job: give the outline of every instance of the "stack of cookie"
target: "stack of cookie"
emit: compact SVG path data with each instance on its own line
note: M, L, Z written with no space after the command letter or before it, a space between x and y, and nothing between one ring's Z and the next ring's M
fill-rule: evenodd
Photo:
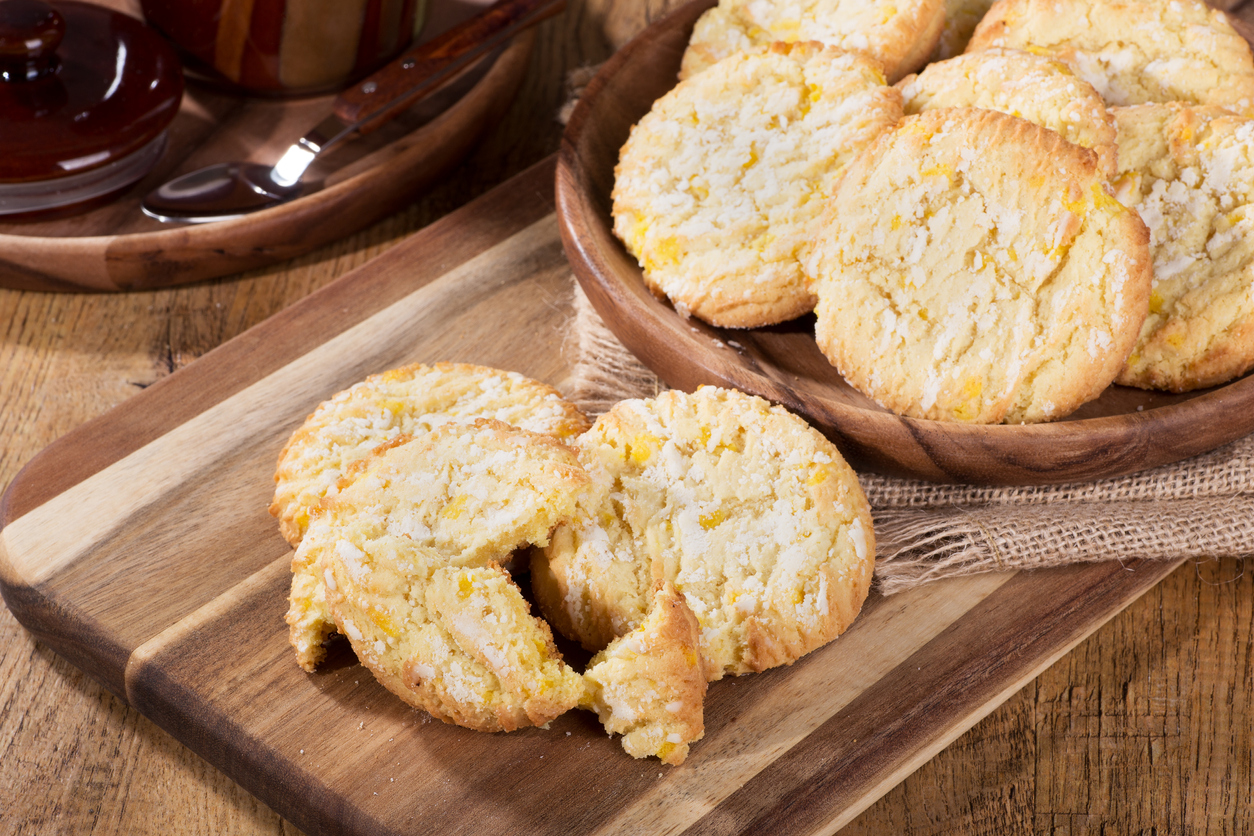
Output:
M345 635L360 660L388 690L446 722L489 732L543 725L575 706L594 711L630 754L680 764L702 732L706 682L789 663L841 634L858 613L869 589L875 555L870 510L854 475L831 443L799 418L756 397L713 388L621 403L592 425L551 388L514 374L471 365L410 366L372 377L326 401L296 431L280 456L272 512L295 549L287 622L298 663L312 672L322 660L331 634ZM535 599L544 618L537 618L510 571L518 550L530 545L539 548L529 563ZM565 664L549 626L596 653L582 675Z
M678 83L634 128L620 155L613 197L614 230L641 264L646 284L681 312L723 327L759 328L815 310L817 345L852 386L898 414L935 420L1024 423L1061 419L1113 383L1181 391L1223 383L1254 367L1254 250L1245 207L1254 184L1254 58L1224 15L1195 0L1024 0L893 3L870 0L802 0L771 3L723 0L696 23ZM957 55L913 73L929 56ZM968 20L987 9L967 44Z

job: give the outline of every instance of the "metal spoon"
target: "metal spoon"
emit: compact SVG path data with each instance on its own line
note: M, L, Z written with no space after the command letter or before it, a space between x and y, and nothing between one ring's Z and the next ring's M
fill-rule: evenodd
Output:
M353 134L364 135L386 123L462 69L524 29L562 11L566 0L499 0L478 15L439 36L404 53L382 69L337 96L331 114L289 148L274 166L237 162L212 165L171 180L148 194L142 202L142 212L160 222L201 223L232 219L294 199L302 193L301 178L317 156Z

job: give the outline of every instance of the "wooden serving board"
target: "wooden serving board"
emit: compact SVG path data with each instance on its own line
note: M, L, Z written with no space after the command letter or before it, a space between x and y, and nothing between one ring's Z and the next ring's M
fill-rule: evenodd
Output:
M8 606L30 631L309 833L825 833L841 826L1174 568L1170 563L1099 564L1031 573L986 575L938 583L886 599L874 593L849 633L790 667L714 683L707 698L705 735L681 768L630 759L588 712L571 712L544 728L488 736L435 722L391 696L341 647L318 674L306 674L294 663L284 622L290 552L267 512L275 459L287 436L320 400L370 373L410 361L467 361L512 369L562 387L572 371L564 346L573 288L554 213L552 159L410 238L369 263L57 441L28 464L0 500L0 584Z

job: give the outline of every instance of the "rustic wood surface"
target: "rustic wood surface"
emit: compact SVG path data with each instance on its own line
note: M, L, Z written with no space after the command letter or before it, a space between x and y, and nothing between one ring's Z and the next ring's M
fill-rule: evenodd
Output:
M586 712L571 712L544 730L490 736L421 721L353 663L348 653L311 677L293 665L281 615L292 556L266 509L277 450L319 401L375 370L440 359L507 367L564 389L574 368L562 345L573 314L574 290L554 214L551 157L101 416L66 434L25 466L0 500L0 590L20 622L36 636L284 816L312 832L377 836L405 834L417 818L432 832L553 834L643 832L772 832L814 836L844 824L1173 569L1176 562L1095 563L1039 574L993 573L933 584L887 599L873 593L850 632L789 668L715 684L705 702L705 736L680 770L625 758ZM546 788L543 796L519 790L521 773ZM614 790L588 794L587 782Z
M1244 833L1254 831L1249 683L1254 675L1254 582L1239 561L1224 559L1183 566L894 789L841 832L852 833ZM45 445L292 303L556 149L559 128L551 118L564 96L564 72L607 56L599 25L605 8L574 3L561 20L543 25L519 99L496 131L452 176L406 210L350 238L266 270L183 288L105 297L0 291L0 483L6 484ZM297 833L296 828L24 631L6 609L0 616L0 832L133 834L162 833Z

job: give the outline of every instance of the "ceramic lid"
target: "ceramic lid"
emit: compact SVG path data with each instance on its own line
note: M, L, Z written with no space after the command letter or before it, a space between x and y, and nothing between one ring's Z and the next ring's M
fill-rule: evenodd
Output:
M0 0L0 111L4 122L0 135L0 183L33 183L78 177L103 167L117 167L122 160L152 148L177 113L183 90L183 78L177 55L161 36L136 19L110 9L72 0Z

